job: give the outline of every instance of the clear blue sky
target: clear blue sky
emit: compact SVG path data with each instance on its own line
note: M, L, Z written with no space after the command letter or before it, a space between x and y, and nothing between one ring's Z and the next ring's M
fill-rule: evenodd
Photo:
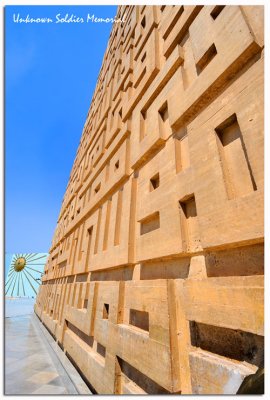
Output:
M117 6L7 6L5 10L5 208L6 252L13 253L48 252L61 204L78 145L109 36L112 27L112 23L46 24L17 24L13 22L13 13L22 17L48 17L54 20L59 12L63 18L66 13L84 17L89 13L101 17L115 17Z

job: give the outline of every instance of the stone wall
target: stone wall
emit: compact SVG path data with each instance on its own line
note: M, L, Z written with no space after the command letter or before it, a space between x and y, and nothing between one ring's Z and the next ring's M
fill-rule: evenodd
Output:
M125 23L114 23L58 220L43 281L35 306L36 313L76 365L95 392L102 394L179 393L209 394L236 393L245 376L255 373L263 363L263 71L263 6L119 6L118 17L125 17Z

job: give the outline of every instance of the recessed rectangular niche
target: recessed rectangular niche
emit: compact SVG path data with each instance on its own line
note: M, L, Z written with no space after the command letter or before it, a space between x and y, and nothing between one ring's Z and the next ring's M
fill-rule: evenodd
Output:
M101 183L99 183L95 189L95 193L98 193L101 187Z
M146 24L146 21L145 16L144 16L141 21L141 24L142 28L145 28Z
M155 212L144 219L140 221L140 234L143 235L152 231L156 230L160 228L160 216L159 212Z
M219 5L215 6L211 13L210 12L211 17L215 20L219 15L221 12L225 7L224 5Z
M109 317L109 304L104 303L103 308L103 319L108 319Z
M183 246L186 251L189 251L197 249L200 242L199 235L199 229L198 225L196 203L194 194L187 196L181 200L179 202L180 216L180 220Z
M250 163L240 127L237 120L236 114L233 114L215 129L218 148L228 199L232 199L246 195L253 191L257 191L257 188Z
M184 170L190 166L189 147L188 135L187 128L183 127L174 133L175 147L175 157L176 173L178 173Z
M105 358L106 354L106 348L102 345L99 343L97 343L97 353L101 355L101 356Z
M90 257L90 253L92 240L93 232L93 226L87 230L86 237L87 242L86 259L86 269L88 270L89 263Z
M89 336L87 335L75 326L66 320L66 324L68 329L70 330L82 340L88 345L91 347L93 346L94 338L93 336Z
M159 173L155 174L150 180L150 191L152 191L158 188L160 184L160 182Z
M191 195L179 202L181 208L186 219L191 218L197 217L197 213L195 199L194 195Z
M140 114L140 141L142 141L146 135L146 122L147 112L143 110L142 110Z
M142 57L141 60L142 64L145 60L146 58L146 52L145 52Z
M86 282L88 277L88 276L87 272L86 274L80 274L76 276L76 282Z
M126 394L125 387L132 388L132 392L139 395L146 394L158 395L156 394L170 394L167 390L159 385L147 376L122 359L116 355L115 374L115 394Z
M169 121L169 116L167 100L158 111L159 119L159 124L160 136L163 138L167 138L171 133L171 127Z
M67 264L67 260L64 261L58 265L58 268L65 268Z
M149 332L149 313L144 311L134 310L136 309L130 309L129 324L146 331Z
M83 308L87 309L88 305L88 299L85 299L84 301Z
M159 114L163 122L165 122L168 118L168 109L167 102L160 108L159 113Z
M264 365L264 337L249 332L205 324L194 321L190 321L190 326L191 342L192 346L198 347L204 350L226 357L241 361L245 361L259 367Z
M119 164L120 166L119 161L119 159L115 164L115 168L114 169L115 171L119 169Z
M197 63L196 66L197 74L200 75L201 73L214 58L217 54L217 50L214 43L208 48L208 49Z
M75 278L74 276L69 276L67 279L67 283L73 283Z

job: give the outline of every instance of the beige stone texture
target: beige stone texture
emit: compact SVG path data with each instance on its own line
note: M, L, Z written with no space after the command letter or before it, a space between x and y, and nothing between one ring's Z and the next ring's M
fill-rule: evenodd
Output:
M235 394L246 376L253 374L263 365L264 307L263 288L264 280L263 159L264 61L263 6L143 6L118 6L118 17L125 15L125 22L113 26L58 219L49 257L35 307L35 312L83 375L92 391L101 394Z

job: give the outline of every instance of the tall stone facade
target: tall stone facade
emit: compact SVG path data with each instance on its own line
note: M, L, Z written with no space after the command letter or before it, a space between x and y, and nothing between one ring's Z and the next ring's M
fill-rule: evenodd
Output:
M76 365L95 392L102 394L181 393L207 394L236 393L244 378L263 365L263 52L263 8L259 6L119 6L118 17L124 17L124 22L114 24L64 198L43 279L35 307L36 313Z

